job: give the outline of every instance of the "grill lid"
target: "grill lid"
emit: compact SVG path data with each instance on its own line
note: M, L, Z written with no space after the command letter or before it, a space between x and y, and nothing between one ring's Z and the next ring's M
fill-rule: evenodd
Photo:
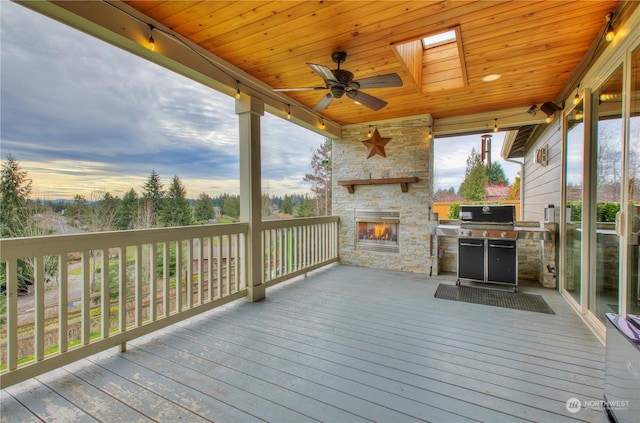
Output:
M515 205L460 205L460 220L461 224L486 224L493 225L497 224L506 225L513 225L515 221Z

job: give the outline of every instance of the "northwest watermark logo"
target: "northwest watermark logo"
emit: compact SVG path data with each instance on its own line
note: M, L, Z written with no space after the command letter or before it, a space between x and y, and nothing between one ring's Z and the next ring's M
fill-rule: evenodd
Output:
M567 400L566 405L566 409L571 413L576 413L580 411L582 407L581 401L579 399L575 398L571 398Z
M573 414L578 413L581 409L586 408L584 409L601 410L607 408L613 410L620 410L629 408L629 401L627 400L603 401L605 400L589 400L581 401L577 398L573 397L568 399L565 404L567 411Z

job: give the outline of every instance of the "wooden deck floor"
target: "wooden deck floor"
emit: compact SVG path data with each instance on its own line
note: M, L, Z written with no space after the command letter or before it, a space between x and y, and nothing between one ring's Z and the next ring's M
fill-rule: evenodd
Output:
M236 302L128 344L128 352L108 351L2 391L1 422L40 421L60 422L87 421L122 422L148 421L289 422L323 421L330 422L354 422L361 421L400 422L422 421L449 422L478 421L494 422L535 421L539 422L602 421L601 411L584 409L573 415L566 410L566 401L573 397L581 401L602 399L604 372L604 348L556 291L530 286L521 287L521 292L542 294L556 314L550 315L435 299L433 295L439 283L453 283L455 279L337 265L267 290L267 299L259 303Z

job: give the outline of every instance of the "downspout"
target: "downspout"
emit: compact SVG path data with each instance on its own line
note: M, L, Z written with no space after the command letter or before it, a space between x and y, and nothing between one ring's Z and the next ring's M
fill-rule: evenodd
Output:
M524 216L524 181L524 157L522 162L508 158L508 156L512 147L518 132L519 131L508 131L505 136L500 154L503 160L511 163L518 164L520 167L520 215L517 220L523 220Z
M506 158L502 157L504 161L514 163L520 165L520 185L519 189L520 189L519 195L520 199L520 215L518 220L524 220L524 198L523 194L524 190L523 191L524 185L524 162L520 162L513 159Z

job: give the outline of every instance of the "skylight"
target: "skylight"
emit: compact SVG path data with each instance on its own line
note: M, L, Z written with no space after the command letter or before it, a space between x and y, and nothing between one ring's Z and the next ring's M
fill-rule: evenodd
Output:
M426 49L434 47L452 42L456 40L456 31L453 29L448 31L429 36L422 38L422 44L424 49Z

